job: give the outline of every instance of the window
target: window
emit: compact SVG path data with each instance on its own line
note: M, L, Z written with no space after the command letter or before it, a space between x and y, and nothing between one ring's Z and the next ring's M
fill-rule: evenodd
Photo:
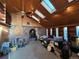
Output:
M50 28L50 35L52 35L52 28Z
M48 37L48 29L46 29L46 34Z
M64 40L68 41L68 31L67 27L64 27Z
M76 36L78 36L79 38L79 26L76 26Z
M32 14L32 18L39 22L40 20L36 17L33 15Z
M50 1L51 0L43 0L41 3L42 6L51 14L56 11L55 7L53 5Z
M58 37L59 36L58 29L57 27L56 29L56 37Z
M0 27L0 38L1 40L2 30L4 28Z
M36 9L35 14L36 14L42 18L43 20L45 17L42 13L37 10Z

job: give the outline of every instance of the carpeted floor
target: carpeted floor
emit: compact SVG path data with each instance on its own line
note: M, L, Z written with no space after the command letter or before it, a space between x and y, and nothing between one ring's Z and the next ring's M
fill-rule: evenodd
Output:
M38 42L31 41L33 42L31 42L27 45L25 45L27 46L19 49L15 52L10 53L9 55L9 59L58 59L55 55L49 52Z
M8 56L3 56L1 57L0 58L1 59L8 59Z
M42 46L40 42L36 41L37 42L33 41L31 42L27 45L25 46L27 47L20 48L16 51L11 53L8 55L8 59L59 59L61 58L57 55L53 55L55 54L49 52ZM78 59L78 57L75 57L73 56L69 59Z

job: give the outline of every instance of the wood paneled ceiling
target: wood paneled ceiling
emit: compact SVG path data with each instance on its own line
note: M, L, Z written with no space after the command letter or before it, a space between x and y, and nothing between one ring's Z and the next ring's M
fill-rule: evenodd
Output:
M0 0L1 2L5 2L7 5L7 10L12 13L18 12L23 10L21 9L23 8L22 5L22 1L24 1L24 11L27 12L35 11L37 9L45 15L47 17L44 19L42 19L40 24L44 26L44 27L48 27L59 26L71 24L71 25L76 24L78 24L79 22L79 0L75 0L71 3L68 3L68 0L49 0L52 2L56 9L56 12L52 14L48 13L44 7L40 4L41 2L41 0Z

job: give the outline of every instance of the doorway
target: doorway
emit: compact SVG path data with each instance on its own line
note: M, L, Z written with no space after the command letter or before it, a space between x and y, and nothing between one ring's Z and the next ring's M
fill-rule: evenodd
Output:
M34 41L37 40L36 31L35 29L31 29L29 32L29 39Z

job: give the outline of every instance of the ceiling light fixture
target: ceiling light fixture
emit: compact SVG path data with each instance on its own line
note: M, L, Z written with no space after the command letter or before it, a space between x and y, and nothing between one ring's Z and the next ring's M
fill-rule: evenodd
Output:
M73 12L74 11L74 7L71 6L67 8L66 11L67 12Z
M57 14L55 15L53 16L55 17L59 17L61 15Z

